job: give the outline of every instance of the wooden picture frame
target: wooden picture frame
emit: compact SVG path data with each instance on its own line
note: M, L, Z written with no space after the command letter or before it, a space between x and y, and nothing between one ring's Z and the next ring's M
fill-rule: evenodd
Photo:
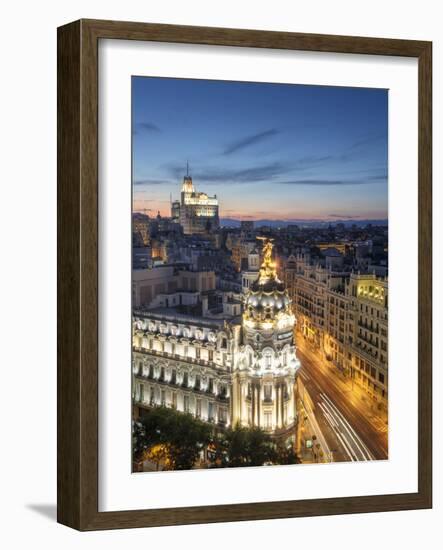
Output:
M432 346L432 221L431 217L432 201L432 129L431 84L432 46L431 42L372 38L321 35L91 20L80 20L58 28L58 522L80 530L92 530L279 518L427 508L432 507L432 377L431 368ZM100 39L132 40L342 53L413 57L418 59L419 113L418 127L419 237L419 293L418 422L418 493L287 501L110 512L98 512L98 245L98 43Z

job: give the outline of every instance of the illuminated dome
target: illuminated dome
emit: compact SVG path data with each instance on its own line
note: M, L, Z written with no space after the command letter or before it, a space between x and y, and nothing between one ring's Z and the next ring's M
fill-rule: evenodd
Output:
M245 318L257 321L275 320L283 313L290 313L290 299L282 284L276 280L275 288L266 290L258 285L256 288L252 287L245 300Z

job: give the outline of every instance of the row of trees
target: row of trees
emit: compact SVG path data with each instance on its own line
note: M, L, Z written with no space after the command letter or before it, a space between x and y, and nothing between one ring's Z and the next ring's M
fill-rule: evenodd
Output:
M292 448L277 444L260 428L246 428L238 426L219 432L212 426L197 419L186 413L181 413L169 408L159 407L150 410L140 419L133 423L133 453L135 464L148 460L164 470L185 470L192 469L201 456L203 450L207 451L207 467L224 467L257 466L268 464L293 464L299 462Z

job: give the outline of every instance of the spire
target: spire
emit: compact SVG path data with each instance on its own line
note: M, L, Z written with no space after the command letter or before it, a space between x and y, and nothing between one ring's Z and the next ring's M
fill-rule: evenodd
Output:
M186 165L186 174L183 179L182 192L189 193L194 193L194 189L192 181L192 177L189 174L189 163L187 160Z

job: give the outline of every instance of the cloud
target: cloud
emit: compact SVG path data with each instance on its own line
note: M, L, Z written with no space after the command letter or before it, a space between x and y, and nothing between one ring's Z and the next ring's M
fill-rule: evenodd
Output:
M336 179L318 178L309 178L297 179L275 182L278 183L288 185L326 186L347 186L372 184L382 182L387 183L387 174L385 170L379 171L363 176L353 177L349 175L347 179L343 178Z
M383 139L387 140L387 135L384 133L378 133L380 134L370 135L366 136L366 137L356 141L351 145L350 144L349 150L352 150L366 146Z
M290 167L286 162L273 162L257 166L240 168L220 167L215 167L211 166L191 171L194 180L203 184L236 183L240 184L245 183L245 184L272 180L281 175L287 173ZM171 164L165 167L170 173L175 182L183 175L183 168L181 165Z
M331 155L321 156L310 155L300 158L297 162L297 166L301 168L305 168L314 167L336 160L336 157Z
M172 183L170 181L158 179L137 179L133 181L133 185L136 186L147 186L168 184Z
M280 181L276 182L278 183L288 185L296 185L319 186L336 186L359 185L369 184L373 182L367 179L363 180L354 179L356 180L345 180L339 179L335 180L325 179L294 179L296 180Z
M258 165L234 167L225 162L219 164L202 166L198 164L192 171L192 175L197 185L226 184L249 184L265 182L288 185L341 186L362 185L387 181L387 169L382 166L368 166L363 169L344 170L344 164L340 170L340 163L343 163L344 154L325 154L321 155L307 155L303 157L271 161ZM182 178L184 173L184 165L173 162L161 166L166 173L170 184L177 184ZM320 168L322 173L329 173L330 177L323 177L318 174Z
M283 163L275 162L259 166L249 167L237 169L211 170L204 171L200 174L198 174L200 179L204 181L217 183L218 182L249 183L265 181L287 172L288 167Z
M223 152L223 155L230 155L251 146L261 142L278 134L279 132L277 129L273 128L268 130L250 135L246 137L239 140L234 141L227 145Z
M135 124L134 130L134 134L137 134L141 132L152 133L157 133L161 132L161 131L160 127L153 123L149 122L143 122Z

